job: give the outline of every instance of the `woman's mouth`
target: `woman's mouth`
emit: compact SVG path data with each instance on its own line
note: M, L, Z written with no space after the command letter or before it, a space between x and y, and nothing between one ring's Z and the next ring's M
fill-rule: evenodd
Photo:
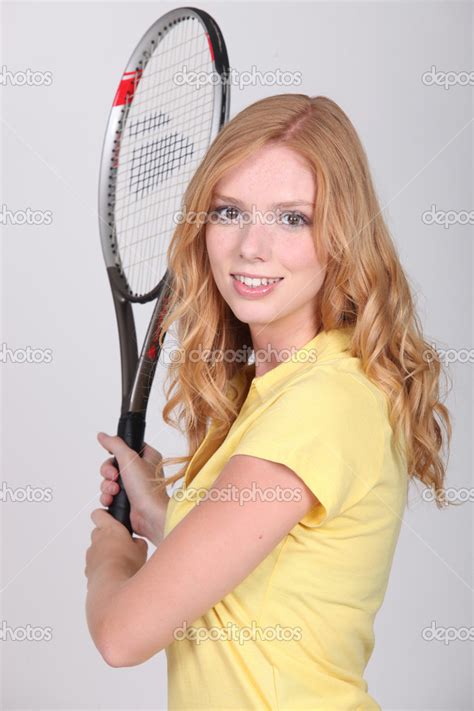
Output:
M283 277L271 278L264 278L260 279L244 277L237 274L231 274L235 290L240 296L249 297L258 297L263 296L273 291L278 284L283 280Z

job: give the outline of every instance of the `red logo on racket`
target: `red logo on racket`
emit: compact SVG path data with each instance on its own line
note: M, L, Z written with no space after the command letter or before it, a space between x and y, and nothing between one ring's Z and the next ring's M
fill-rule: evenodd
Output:
M134 72L126 72L123 76L116 93L113 106L121 106L127 103L130 103L140 80L143 70L139 69Z

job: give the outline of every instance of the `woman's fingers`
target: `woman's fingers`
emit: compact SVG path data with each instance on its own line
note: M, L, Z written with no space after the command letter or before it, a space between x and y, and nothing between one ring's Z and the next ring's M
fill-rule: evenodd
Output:
M120 487L118 483L105 480L101 482L100 488L103 493L112 495L113 497L119 491Z
M105 507L109 507L113 500L112 496L108 494L102 494L100 498L100 503Z
M110 457L100 466L100 472L104 479L99 486L102 493L100 497L100 502L103 507L110 507L114 497L121 488L115 480L118 476L118 470L113 465L114 458Z
M114 459L115 458L111 457L104 461L100 468L100 473L105 479L112 480L117 478L118 474L118 470L113 464Z
M155 469L157 470L163 459L161 453L144 442L143 457L139 457L135 452L126 452L130 457L130 461L123 464L122 476L128 488L128 495L132 508L138 511L145 509L150 497L149 484ZM100 484L100 502L105 507L109 507L112 503L114 498L120 490L117 480L119 474L118 467L114 465L115 457L110 455L100 466L100 473L102 477Z
M114 457L110 457L104 461L100 468L100 473L106 480L115 480L118 476L118 471L116 466L113 465ZM160 452L144 442L143 459L150 463L155 467L160 464L163 458Z

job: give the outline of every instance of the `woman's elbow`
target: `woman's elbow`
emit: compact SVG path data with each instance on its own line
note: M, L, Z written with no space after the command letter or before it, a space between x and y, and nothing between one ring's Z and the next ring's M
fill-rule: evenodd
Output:
M137 649L136 642L132 644L131 640L113 640L109 637L104 639L98 647L101 655L108 666L115 668L131 667L140 665L151 659L154 655L161 651L161 648L155 647L152 649Z
M120 648L110 645L102 647L99 651L102 657L108 666L115 668L120 668L137 666L147 661L154 655L147 656L143 655L139 657L132 657L125 647Z

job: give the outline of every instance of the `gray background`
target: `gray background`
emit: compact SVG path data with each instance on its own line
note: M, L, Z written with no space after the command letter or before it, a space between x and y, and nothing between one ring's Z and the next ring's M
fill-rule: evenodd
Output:
M15 490L27 486L52 488L52 501L2 502L2 621L10 627L51 627L51 641L2 641L3 707L7 709L166 709L166 668L164 651L138 668L112 669L105 664L90 639L85 620L85 552L93 525L89 515L99 504L99 465L107 455L95 440L99 429L114 434L119 412L119 361L113 307L101 254L96 210L98 170L106 119L124 64L141 35L162 13L179 5L156 2L3 3L3 64L13 72L28 68L53 72L52 86L2 88L3 203L11 210L52 210L53 222L48 226L6 226L2 238L3 341L10 349L51 348L52 363L0 363L3 377L2 481ZM420 216L434 204L441 210L473 210L473 121L472 86L425 86L420 77L434 65L441 71L472 71L472 4L427 2L198 3L215 17L226 38L232 68L302 71L303 83L292 88L260 85L232 90L231 115L263 96L288 91L331 96L349 116L364 142L379 197L415 296L427 340L439 348L472 350L472 225L445 227L424 224ZM421 498L422 486L412 486L386 597L375 624L376 645L366 672L369 690L384 709L472 709L472 641L423 641L422 630L434 620L437 626L472 628L472 502L442 512ZM455 422L446 486L472 488L472 359L449 366L452 388L446 401ZM184 453L184 438L161 421L163 368L149 410L147 440L167 456Z

